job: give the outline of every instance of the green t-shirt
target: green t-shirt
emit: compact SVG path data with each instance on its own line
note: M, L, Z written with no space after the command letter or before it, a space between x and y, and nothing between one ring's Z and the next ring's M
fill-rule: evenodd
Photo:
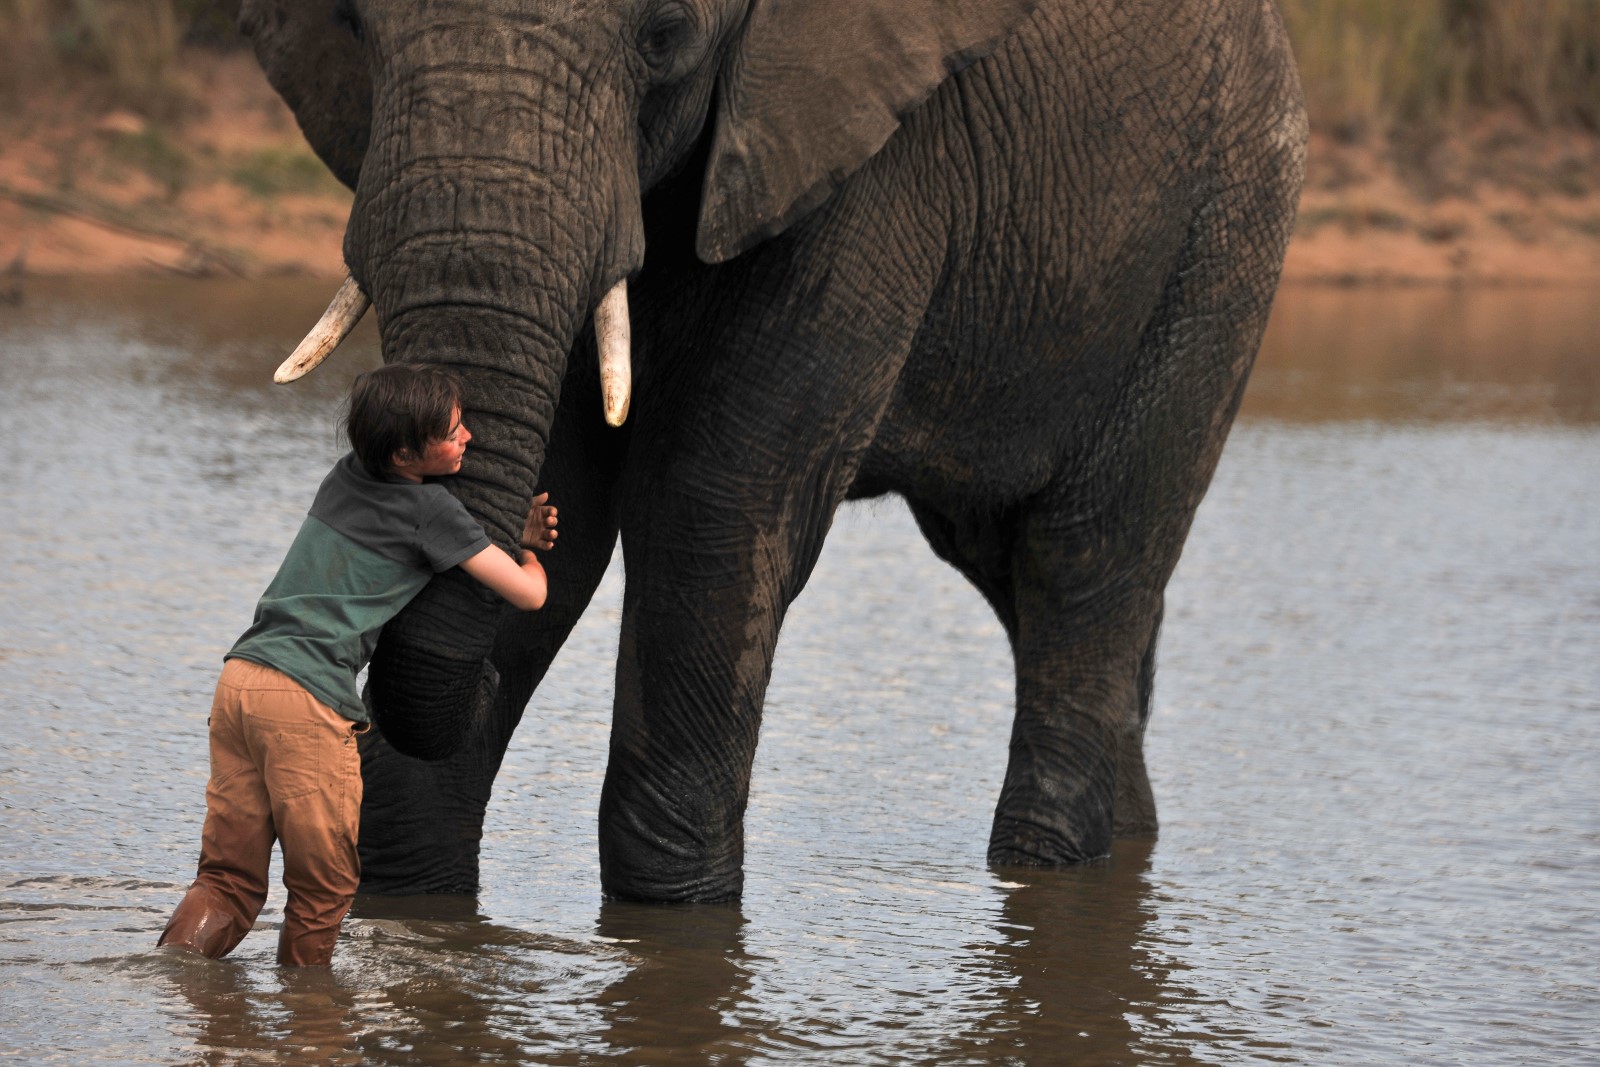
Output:
M280 670L348 719L364 722L370 718L357 689L356 676L370 659L381 629L438 573L458 565L492 543L482 528L442 485L371 478L351 452L338 462L324 479L305 520L276 575L258 602L253 623L226 654Z

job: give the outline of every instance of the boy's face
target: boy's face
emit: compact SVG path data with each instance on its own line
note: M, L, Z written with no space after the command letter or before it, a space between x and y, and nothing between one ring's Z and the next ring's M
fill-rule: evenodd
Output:
M420 456L413 456L407 452L397 452L392 459L391 468L395 474L409 481L420 482L423 478L450 475L460 471L463 456L472 436L463 423L459 406L452 411L450 428L445 437L430 441Z

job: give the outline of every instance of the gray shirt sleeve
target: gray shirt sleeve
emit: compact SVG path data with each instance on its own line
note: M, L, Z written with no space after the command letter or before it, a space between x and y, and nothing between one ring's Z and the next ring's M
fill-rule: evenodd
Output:
M446 571L477 554L493 542L457 499L439 486L436 493L430 493L430 507L417 529L418 547L435 573Z

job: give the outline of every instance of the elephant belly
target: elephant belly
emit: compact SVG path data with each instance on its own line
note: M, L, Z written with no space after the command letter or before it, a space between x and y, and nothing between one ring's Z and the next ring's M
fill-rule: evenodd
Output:
M914 351L857 476L853 496L870 496L892 491L924 499L957 499L988 503L1015 501L1035 494L1073 466L1075 457L1091 453L1122 388L1126 360L1119 366L1103 360L1092 344L1081 341L1070 331L1040 331L1038 336L1024 335L1003 346L985 346L963 353Z

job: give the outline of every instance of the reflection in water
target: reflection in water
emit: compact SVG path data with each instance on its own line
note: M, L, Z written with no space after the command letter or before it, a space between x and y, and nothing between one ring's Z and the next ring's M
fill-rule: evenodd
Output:
M209 960L164 950L139 954L132 967L157 977L173 995L165 998L167 1013L187 1028L202 1063L233 1063L257 1054L272 1062L373 1063L438 1067L487 1062L511 1064L581 1062L585 1056L604 1049L604 1019L585 1006L606 1001L595 995L624 968L641 966L613 947L534 934L492 922L470 897L359 897L350 915L333 968L278 968L263 960ZM673 1030L671 1022L692 998L695 983L682 981L702 970L679 965L669 942L661 951L675 960L666 984L634 983L637 992L654 992L657 1004L643 1016L660 1021L666 1049L693 1029ZM574 1025L573 1013L590 1017L587 1025ZM631 975L611 988L630 986Z
M1382 290L1289 287L1281 291L1241 411L1241 418L1266 417L1296 422L1509 419L1594 424L1600 419L1600 303L1575 290L1406 288Z
M750 978L741 934L746 921L737 905L661 906L608 902L601 907L597 928L602 937L624 944L636 959L627 977L607 988L598 1000L606 1028L603 1036L611 1051L632 1061L664 1067L741 1064L747 1060L749 1035L727 1021L747 995Z
M360 896L351 913L356 917L354 946L360 950L354 975L369 992L373 1017L360 1042L364 1053L385 1063L452 1064L479 1061L517 1063L531 1061L544 1032L532 1007L544 997L547 971L558 972L574 959L580 966L590 947L500 925L479 912L474 897L386 897Z
M291 388L270 389L273 371L320 317L334 286L297 278L184 280L126 277L83 280L42 278L30 283L30 302L1 319L9 333L28 326L54 336L69 330L111 329L124 338L181 358L168 367L202 372L235 389L272 393L280 401L313 390L324 369L339 368L346 360L347 345L362 359L375 352L378 332L370 315L340 347L338 356Z
M1009 879L998 929L1004 935L998 946L973 947L993 954L994 984L1005 996L979 1033L956 1043L953 1050L974 1062L1002 1061L1008 1053L1019 1063L1093 1064L1110 1066L1156 1063L1193 1064L1185 1035L1166 1032L1161 1019L1162 1006L1196 1000L1194 992L1179 985L1175 963L1152 952L1149 926L1155 915L1149 878L1154 839L1118 840L1111 860L1066 870L1009 869L995 872Z
M1427 287L1381 288L1287 287L1280 291L1240 415L1297 421L1518 419L1578 423L1600 423L1600 302L1579 291L1557 288L1458 289ZM161 358L137 373L154 373L166 386L225 391L231 404L248 398L281 411L286 407L320 411L338 399L354 374L379 362L377 331L370 314L324 366L291 387L272 386L271 373L321 314L332 288L327 282L288 278L250 281L120 278L85 281L37 279L26 306L6 312L0 328L11 334L4 364L22 360L28 332L50 336L103 327L161 351Z
M336 973L324 968L287 968L263 981L258 968L230 960L212 961L187 953L163 951L153 971L169 991L167 1011L186 1026L193 1044L193 1059L205 1064L236 1064L249 1053L315 1063L352 1064L363 1062L357 1048L358 1016L355 1010L357 991L344 983Z
M217 403L255 414L303 414L303 430L330 442L334 437L326 412L341 399L352 377L380 362L377 330L372 315L358 325L333 358L292 386L273 385L272 373L321 315L331 290L306 279L204 280L112 278L91 280L39 279L30 284L29 303L0 317L5 346L0 351L0 380L9 388L26 386L26 378L45 370L88 376L115 363L138 385L180 402ZM45 365L55 340L65 334L76 334L78 354L91 353L91 362Z

